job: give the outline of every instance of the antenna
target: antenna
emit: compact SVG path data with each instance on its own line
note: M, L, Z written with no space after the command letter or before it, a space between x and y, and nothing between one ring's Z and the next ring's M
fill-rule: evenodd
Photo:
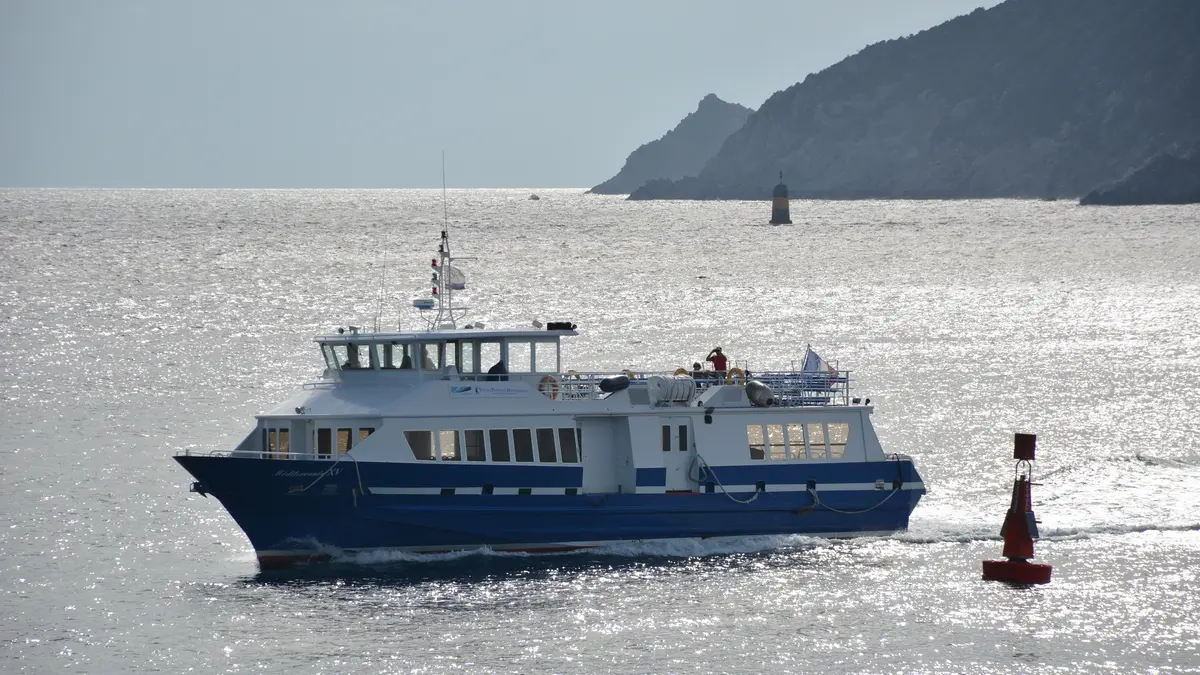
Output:
M444 221L444 229L448 229L448 209L446 191L445 164L445 153L442 149L442 177L443 199Z

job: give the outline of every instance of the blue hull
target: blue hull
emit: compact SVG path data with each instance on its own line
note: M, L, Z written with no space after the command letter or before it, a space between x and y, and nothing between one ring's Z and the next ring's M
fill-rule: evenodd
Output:
M175 459L197 479L199 489L218 498L249 538L265 567L313 557L326 547L343 551L382 549L430 551L481 547L558 550L615 541L677 538L793 534L846 536L904 530L924 490L911 461L819 465L714 467L713 471L725 485L752 485L769 477L780 484L816 484L818 500L806 489L771 491L770 483L750 504L739 504L721 491L656 494L477 494L488 479L493 489L559 486L563 492L579 491L580 467L483 466L340 462L328 475L329 462L182 456ZM401 489L433 491L457 483L459 494L372 494L371 486L397 486ZM755 492L734 492L732 496L746 501ZM877 490L874 482L887 478L886 488Z

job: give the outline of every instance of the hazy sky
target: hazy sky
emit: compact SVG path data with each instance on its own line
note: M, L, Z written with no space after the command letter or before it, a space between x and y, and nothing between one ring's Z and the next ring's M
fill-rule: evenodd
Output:
M879 40L911 34L997 0L607 0L538 2L354 0L0 0L0 186L265 187L437 187L441 182L440 152L446 150L448 184L453 187L589 187L615 174L630 151L672 127L708 93L756 108L770 95Z

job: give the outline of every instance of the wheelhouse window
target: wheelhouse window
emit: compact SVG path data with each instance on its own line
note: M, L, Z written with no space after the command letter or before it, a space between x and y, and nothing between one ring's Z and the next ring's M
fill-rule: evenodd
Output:
M531 347L529 342L511 342L508 346L508 360L507 365L509 373L532 372L532 356Z
M478 361L475 357L475 349L476 343L473 341L462 341L456 344L456 350L457 354L456 361L460 374L479 373L479 365Z
M753 460L760 460L765 459L765 447L763 425L757 424L751 424L746 427L750 458Z
M577 437L575 433L575 429L569 428L558 428L559 442L561 447L562 459L563 463L579 463L579 455L576 443Z
M374 433L375 429L370 427L363 427L358 429L358 442L361 442Z
M662 452L669 452L672 450L671 429L671 425L662 425Z
M554 429L550 428L537 428L536 435L538 451L538 461L544 463L557 463L557 450L556 450Z
M352 449L352 435L353 429L347 428L339 428L337 431L337 444L339 454L343 454Z
M403 432L416 460L431 461L435 460L433 432L426 430L407 430Z
M427 370L436 371L440 370L441 356L441 352L444 347L442 344L420 344L421 364L421 370Z
M501 346L499 342L481 342L479 346L480 355L479 360L479 366L480 372L491 372L499 366L504 370L498 372L508 372L502 361L501 350Z
M534 353L533 364L535 372L544 373L555 373L559 371L558 354L558 343L553 341L535 341L533 344Z
M491 429L489 432L489 439L493 462L511 462L511 457L508 433L508 429Z

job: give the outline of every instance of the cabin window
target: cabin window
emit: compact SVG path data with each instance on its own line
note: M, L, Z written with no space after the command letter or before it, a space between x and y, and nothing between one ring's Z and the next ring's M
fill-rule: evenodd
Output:
M318 458L329 458L332 454L332 430L329 428L318 428L316 432L316 445Z
M438 438L442 461L459 461L460 457L458 442L458 435L456 430L440 430Z
M798 423L791 423L786 426L786 431L790 455L791 459L807 459L805 447L804 434L804 424Z
M407 430L403 432L416 460L431 461L435 459L434 453L433 432L424 430Z
M671 425L662 425L662 450L665 452L670 452L672 448L671 437Z
M831 459L840 459L844 457L846 446L849 440L849 435L850 431L848 423L829 423L827 426L828 431L829 455Z
M274 459L286 459L289 452L289 430L285 428L283 429L269 428L267 434L267 450L269 458Z
M765 458L765 448L763 426L758 424L754 424L746 426L750 458L753 460L761 460Z
M530 429L514 429L513 433L514 451L516 462L534 462L532 434Z
M515 342L508 345L508 352L509 356L507 365L509 373L526 372L532 372L531 350L529 342Z
M364 362L364 366L373 369L377 369L381 367L381 353L382 345L376 344L371 345L367 345L366 349L368 357L368 361Z
M467 430L463 432L465 443L466 457L468 461L486 461L486 456L484 434L483 430Z
M536 342L534 345L535 351L534 366L535 372L544 373L553 373L558 372L557 344L553 342Z
M557 455L554 430L550 428L537 428L536 433L538 452L538 461L545 463L557 463Z
M826 443L823 423L808 423L807 429L809 452L809 457L813 459L826 459L827 455L826 447Z
M688 452L688 425L679 425L679 446L678 448L680 452Z
M489 432L489 438L493 462L507 462L511 461L511 457L509 444L508 431L504 429L491 429Z
M337 431L338 454L342 454L348 452L352 447L352 429L346 428L339 428Z
M374 433L375 429L373 428L363 427L365 428L359 428L358 441L359 443Z
M577 438L574 429L568 428L558 428L559 438L559 442L561 447L562 459L564 463L579 463L579 458L576 443Z
M443 368L458 365L457 353L458 343L455 341L451 341L439 346L439 351L442 353L441 364ZM458 372L462 372L460 368Z
M769 446L769 455L771 460L783 460L787 459L787 449L783 426L782 424L770 424L765 426L767 427L767 439Z
M439 345L435 344L420 344L421 364L421 370L440 371L439 351Z

